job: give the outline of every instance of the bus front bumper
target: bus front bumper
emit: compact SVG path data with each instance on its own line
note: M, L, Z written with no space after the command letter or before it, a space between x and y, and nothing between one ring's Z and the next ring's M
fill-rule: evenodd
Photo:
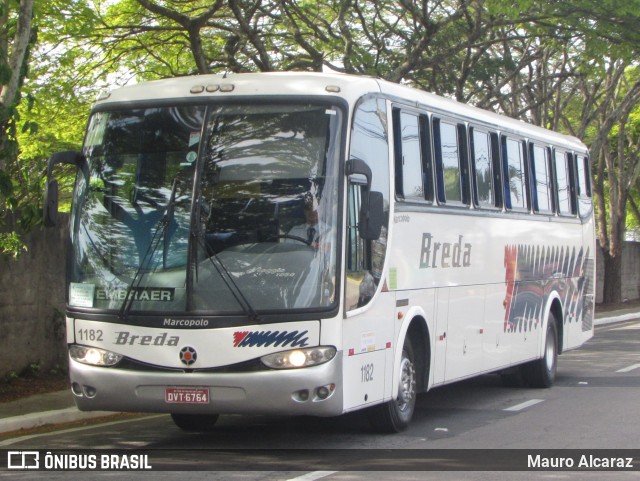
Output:
M70 359L70 380L76 405L82 411L152 412L198 414L258 414L336 416L343 413L342 373L342 353L338 352L334 359L324 364L308 368L228 373L194 372L159 372L139 371L91 366ZM167 392L182 388L198 388L199 393L208 390L208 402L167 402ZM330 392L326 398L322 399L326 392L321 388L328 388Z

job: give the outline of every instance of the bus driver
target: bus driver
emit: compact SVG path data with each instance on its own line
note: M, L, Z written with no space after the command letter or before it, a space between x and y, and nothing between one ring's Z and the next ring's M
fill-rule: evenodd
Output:
M324 237L328 230L327 226L323 223L319 221L319 217L315 201L312 194L306 194L304 201L304 209L305 222L294 226L288 231L288 236L293 238L302 240L311 247L317 250L319 246L319 240ZM295 239L289 239L291 242Z

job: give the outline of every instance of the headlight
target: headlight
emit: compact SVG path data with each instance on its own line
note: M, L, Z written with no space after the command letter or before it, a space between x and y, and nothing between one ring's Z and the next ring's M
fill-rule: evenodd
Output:
M336 353L335 347L327 346L316 347L292 350L266 355L261 358L262 363L269 368L278 369L289 369L307 367L318 365L329 361L335 357Z
M72 345L69 349L70 356L74 360L86 364L98 366L114 366L124 357L121 355L113 352L91 347Z

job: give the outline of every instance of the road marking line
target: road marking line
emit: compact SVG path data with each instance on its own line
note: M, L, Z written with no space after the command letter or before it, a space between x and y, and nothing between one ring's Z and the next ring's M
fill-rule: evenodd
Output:
M338 471L314 471L295 478L291 478L286 481L314 481L331 475L336 473Z
M615 372L620 373L624 373L629 372L638 368L640 368L640 364L635 364L624 368L620 369Z
M504 411L519 411L539 403L545 401L541 399L533 399L528 401L527 401L517 405L504 409Z

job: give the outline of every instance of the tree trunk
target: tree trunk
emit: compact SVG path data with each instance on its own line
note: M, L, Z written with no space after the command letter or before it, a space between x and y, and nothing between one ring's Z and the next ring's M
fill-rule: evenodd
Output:
M603 250L604 277L603 284L603 303L618 303L622 301L622 253L621 248L617 255L612 257L608 251Z
M11 52L8 56L8 63L11 73L11 77L5 85L0 86L0 104L7 108L11 107L15 102L22 78L21 73L25 60L31 35L31 29L33 13L33 6L34 0L21 0L16 32L10 47Z
M31 36L34 0L21 0L17 20L17 25L14 38L8 39L4 34L0 49L0 54L4 56L1 60L9 69L10 76L4 84L0 84L0 170L4 169L8 155L14 155L13 149L9 149L7 139L10 120L13 115L12 108L16 105L23 74L23 68L27 57L28 47ZM5 29L9 20L8 9L8 1L2 4L3 15L0 19L0 28Z

